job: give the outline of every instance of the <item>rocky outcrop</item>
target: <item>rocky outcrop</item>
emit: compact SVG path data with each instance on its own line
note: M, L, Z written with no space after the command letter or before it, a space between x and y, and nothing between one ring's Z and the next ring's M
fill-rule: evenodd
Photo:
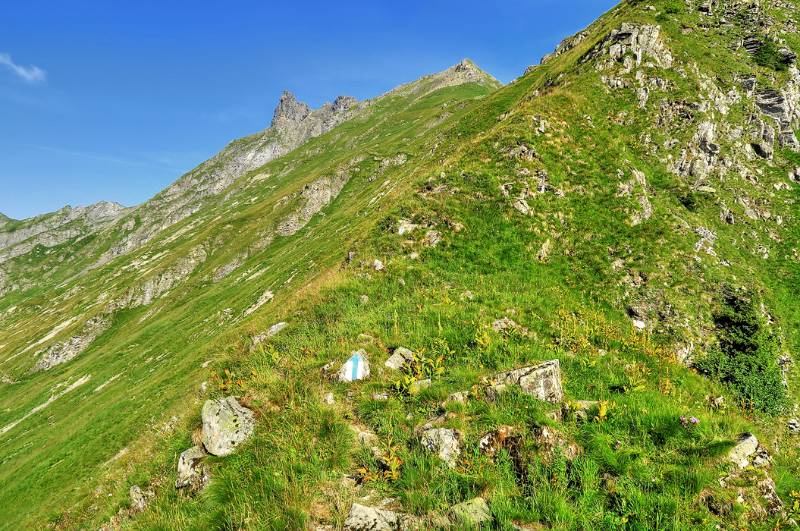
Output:
M202 434L201 439L206 452L216 456L226 456L233 452L237 446L243 442L253 434L255 425L255 415L250 409L241 405L235 397L227 397L222 399L206 401L202 409Z
M331 203L339 194L349 179L349 173L342 172L333 177L323 177L305 186L300 195L303 203L299 210L289 215L278 224L276 231L280 236L289 236L297 232L307 224L315 214L319 213L322 209Z
M609 36L586 56L584 60L598 58L597 68L601 70L612 69L616 64L621 64L625 73L629 72L646 62L654 66L670 68L673 62L673 58L669 49L664 43L661 36L661 27L654 25L641 25L629 23L623 23L619 28L612 31Z
M524 392L540 400L555 403L563 401L560 366L559 360L553 360L534 366L525 367L498 374L488 379L487 382L495 392L500 392L505 388L512 385L519 386Z
M759 447L759 441L755 436L749 433L743 433L738 439L736 444L731 450L728 455L728 460L743 468L747 467L751 461L751 457L755 454Z
M562 40L553 52L542 57L540 63L543 64L553 59L566 53L574 48L588 37L588 32L582 31L578 33Z
M450 510L451 517L456 524L465 526L470 529L480 529L484 525L488 526L492 522L493 518L488 504L484 498L478 497L453 506Z
M187 256L182 259L174 266L149 278L138 286L129 289L120 297L111 302L108 306L108 311L115 311L121 309L130 309L148 305L160 298L191 275L197 267L205 261L207 257L205 247L201 245L192 249Z
M80 334L74 335L67 340L55 344L43 351L37 352L36 357L41 356L34 367L34 371L45 371L72 360L88 348L91 343L111 326L111 322L108 316L97 316L88 320Z
M441 72L426 76L414 82L398 87L385 95L415 95L420 97L443 88L471 83L479 84L496 88L502 86L500 82L479 68L470 59L465 59L457 64Z

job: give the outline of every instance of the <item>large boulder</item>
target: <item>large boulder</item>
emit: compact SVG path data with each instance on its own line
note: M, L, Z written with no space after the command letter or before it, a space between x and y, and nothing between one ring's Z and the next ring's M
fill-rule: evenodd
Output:
M208 471L203 461L207 454L201 446L195 446L186 450L180 455L177 467L177 476L175 485L177 489L186 488L193 490L198 490L204 487L209 478Z
M460 454L460 446L459 441L461 437L460 433L456 430L445 428L431 428L423 430L420 437L420 442L423 448L436 455L446 463L449 467L454 468L457 460Z
M241 405L235 397L226 397L221 399L206 401L202 409L202 443L208 453L217 456L224 456L233 452L236 447L253 434L255 423L255 416L251 410Z
M489 387L501 390L509 385L517 385L526 393L540 400L555 403L561 402L564 396L561 381L560 360L552 360L541 364L517 369L498 374L488 379Z

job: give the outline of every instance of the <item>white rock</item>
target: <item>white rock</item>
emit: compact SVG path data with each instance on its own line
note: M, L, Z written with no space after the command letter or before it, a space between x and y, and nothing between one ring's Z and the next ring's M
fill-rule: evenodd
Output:
M414 224L407 220L399 220L397 231L398 235L402 235L409 234L418 228L418 225Z
M203 426L201 439L206 451L215 456L224 456L233 452L236 447L252 435L255 427L255 417L253 412L239 403L235 397L227 397L222 399L205 401L202 411L202 418Z
M377 259L375 259L373 263L373 269L376 271L381 271L385 270L385 267L381 260Z

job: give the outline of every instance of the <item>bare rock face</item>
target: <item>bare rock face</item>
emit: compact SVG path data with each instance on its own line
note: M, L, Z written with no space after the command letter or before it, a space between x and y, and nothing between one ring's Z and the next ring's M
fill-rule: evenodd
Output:
M301 193L303 204L299 210L291 214L278 224L277 233L282 236L289 236L295 233L305 226L311 219L315 215L332 202L339 194L349 179L347 172L343 172L333 177L323 177L306 186Z
M661 38L661 27L654 25L641 25L629 23L624 23L617 29L612 31L608 37L588 57L606 57L597 64L599 69L603 70L611 68L618 63L622 63L628 72L646 62L651 62L655 66L670 68L673 62L672 54Z
M501 386L518 385L526 393L540 400L555 403L561 402L564 396L561 381L560 360L552 360L539 365L521 368L498 374L488 380L490 386Z
M106 316L98 316L88 320L82 332L75 335L64 341L57 343L41 353L41 357L34 367L34 371L46 371L56 366L67 362L75 358L90 346L93 341L109 328L111 324L109 320Z
M202 420L203 426L201 439L206 451L214 456L225 456L233 452L236 447L252 435L255 427L255 416L251 410L241 405L235 397L227 397L222 399L206 401L202 409Z
M186 450L180 455L177 467L177 476L175 485L177 489L188 488L192 490L200 490L207 484L209 477L207 467L202 462L207 454L201 446L195 446Z

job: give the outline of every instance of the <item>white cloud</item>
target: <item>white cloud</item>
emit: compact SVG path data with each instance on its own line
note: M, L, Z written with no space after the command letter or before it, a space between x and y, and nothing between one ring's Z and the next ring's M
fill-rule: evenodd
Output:
M21 79L29 83L37 83L45 81L47 75L44 70L36 66L21 66L14 63L10 55L6 53L0 53L0 65L7 67L9 70Z

